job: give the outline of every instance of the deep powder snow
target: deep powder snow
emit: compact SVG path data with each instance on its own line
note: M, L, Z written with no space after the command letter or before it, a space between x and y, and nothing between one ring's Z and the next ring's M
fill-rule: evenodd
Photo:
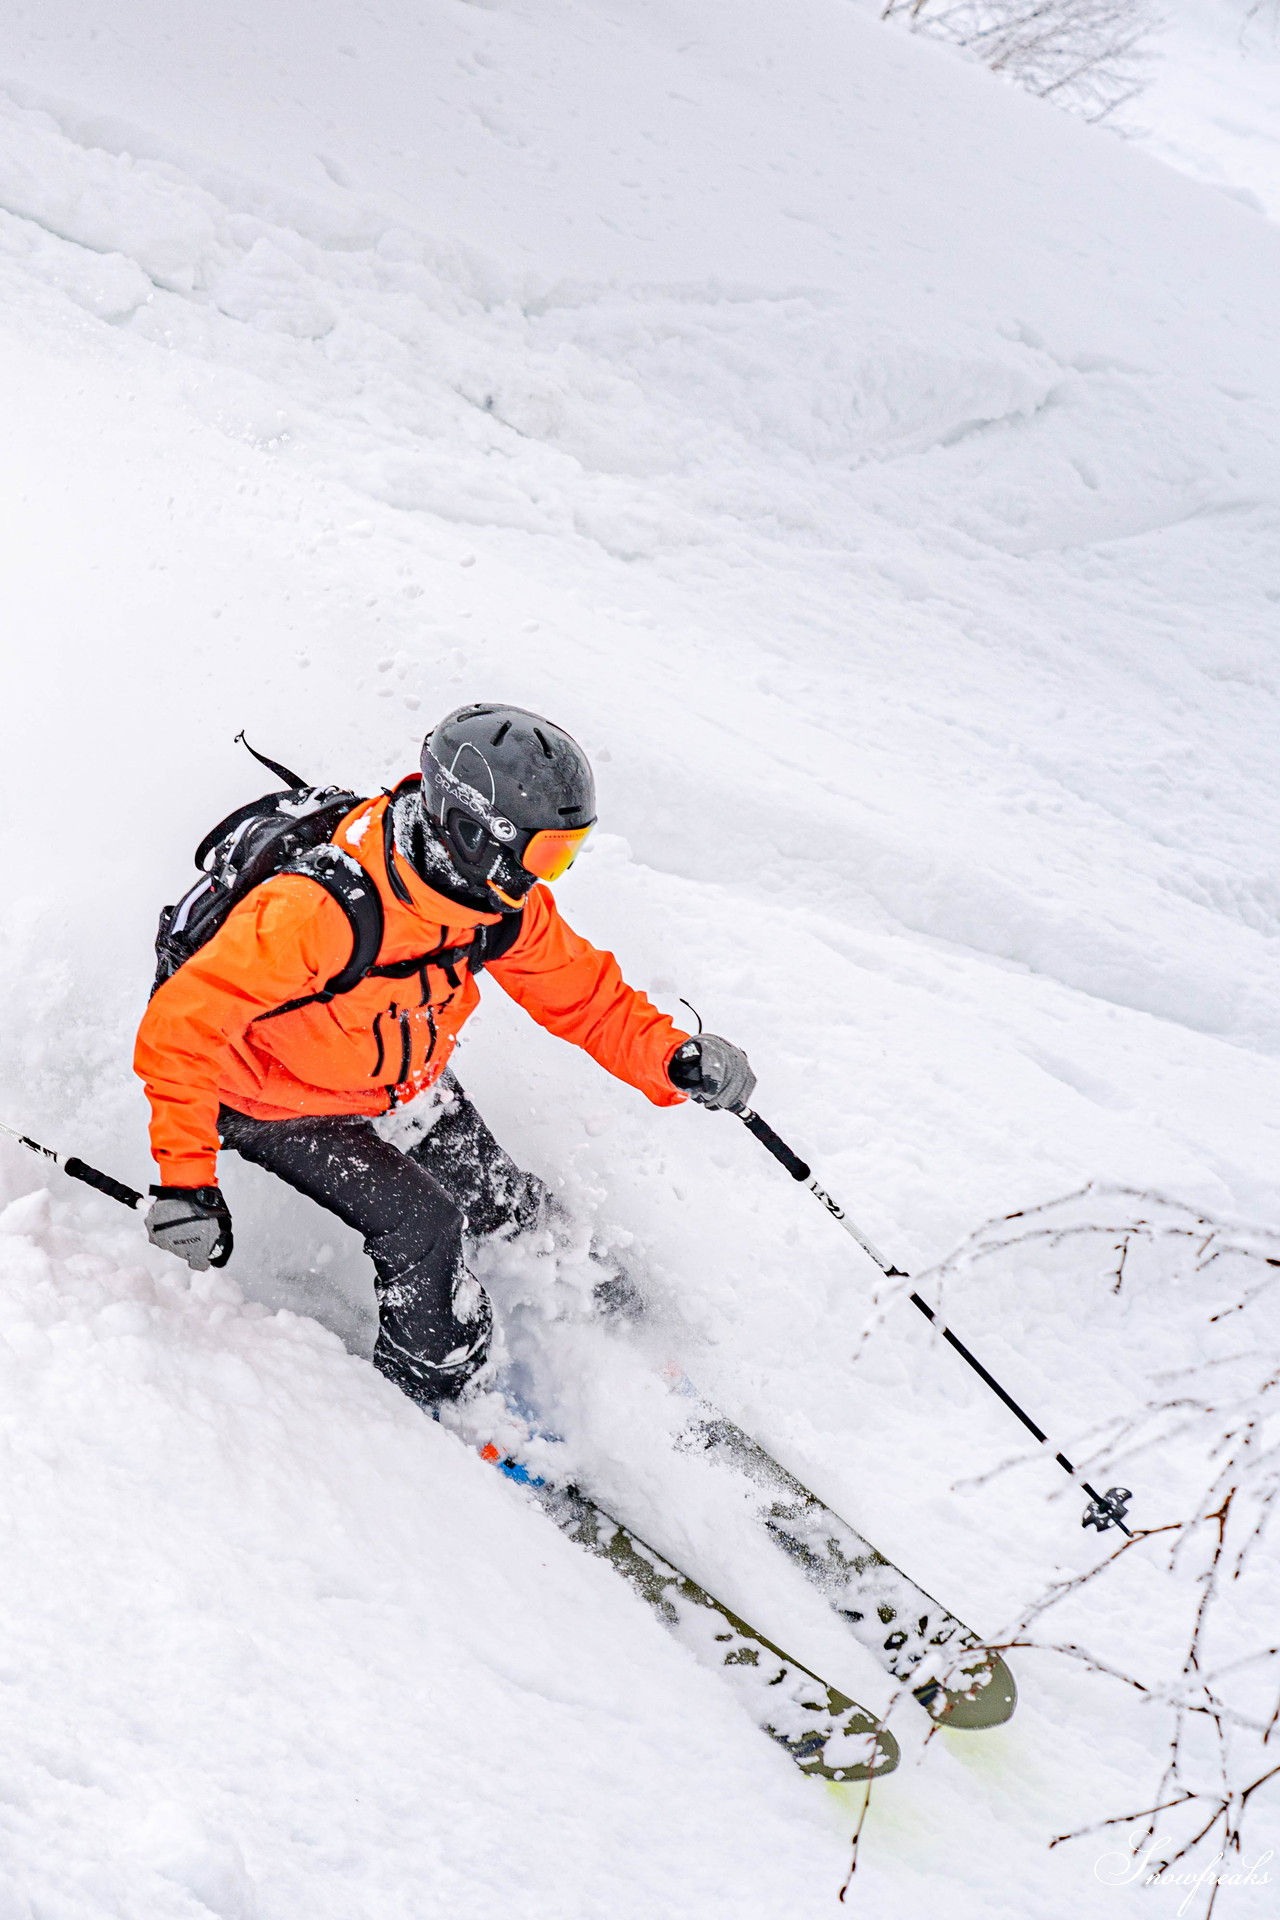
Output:
M259 784L235 732L318 777L375 789L413 765L425 724L469 696L513 698L568 725L598 763L602 828L558 893L567 915L673 1014L682 994L753 1055L761 1107L880 1244L943 1291L949 1316L1059 1440L1132 1488L1142 1525L1172 1523L1212 1477L1210 1430L1125 1427L1183 1371L1275 1352L1275 1295L1263 1288L1230 1351L1209 1317L1267 1273L1277 1202L1276 749L1277 229L1255 210L832 0L474 6L460 0L225 11L13 7L0 64L0 360L6 635L2 1116L141 1185L148 1178L143 1098L127 1072L156 908L183 887L200 833ZM354 1239L251 1168L225 1166L239 1243L229 1275L189 1279L120 1212L0 1148L0 1609L0 1915L18 1920L676 1916L778 1920L834 1909L859 1796L806 1783L617 1582L368 1368L373 1292ZM540 1372L548 1419L604 1496L793 1653L877 1709L886 1678L748 1522L734 1487L667 1443L676 1415L657 1368L674 1360L967 1621L998 1635L1111 1547L1080 1528L1078 1495L902 1303L877 1314L874 1271L728 1117L657 1111L527 1022L490 982L458 1070L501 1138L625 1256L653 1303L637 1332L592 1322L585 1262L519 1247L492 1262L510 1350ZM1186 1889L1136 1886L1111 1834L1048 1850L1053 1835L1151 1803L1199 1569L1150 1542L1033 1626L1146 1680L1148 1698L1058 1653L1018 1653L1019 1714L997 1734L935 1738L911 1701L894 1712L903 1766L876 1788L850 1901L883 1918L1109 1914L1127 1900L1173 1915ZM1263 1544L1222 1631L1262 1646L1276 1569ZM1244 1740L1275 1703L1247 1673L1233 1694ZM1225 1888L1229 1920L1271 1912L1273 1888ZM1233 1252L1203 1272L1187 1254L1222 1222ZM982 1223L1045 1205L1051 1234ZM1259 1795L1256 1858L1276 1814Z

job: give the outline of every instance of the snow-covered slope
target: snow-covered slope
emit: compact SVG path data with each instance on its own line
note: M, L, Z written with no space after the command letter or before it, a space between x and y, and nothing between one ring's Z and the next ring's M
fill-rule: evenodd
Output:
M226 10L13 8L0 47L0 274L6 637L3 1116L142 1183L145 1114L126 1067L153 921L207 823L257 785L234 733L315 774L375 786L413 764L424 723L471 694L518 699L562 719L599 760L603 830L560 891L568 914L673 1011L680 993L752 1050L764 1110L902 1261L925 1265L986 1218L1101 1179L1268 1221L1277 1213L1276 576L1279 232L1254 212L832 0L475 6L458 1ZM359 1249L307 1206L232 1163L239 1287L190 1288L108 1206L58 1189L45 1217L32 1163L5 1149L8 1540L16 1697L6 1732L14 1912L440 1914L806 1914L835 1897L850 1809L798 1779L629 1599L309 1321L367 1351L373 1309ZM934 1590L993 1633L1051 1578L1100 1554L1039 1465L1024 1470L1016 1517L997 1488L951 1487L1003 1459L1017 1437L899 1307L854 1370L870 1275L729 1119L655 1111L524 1021L491 987L460 1070L503 1139L630 1248L660 1307L658 1339ZM1025 1659L1020 1716L981 1745L918 1748L878 1794L858 1888L890 1920L947 1894L959 1912L1077 1914L1100 1896L1089 1851L1043 1850L1050 1833L1145 1801L1164 1729L1043 1660ZM576 1326L574 1276L506 1275L513 1336L531 1342L542 1302L558 1419L616 1497L778 1638L874 1705L883 1680L782 1568L748 1563L662 1449L641 1356ZM993 1361L1067 1441L1141 1391L1112 1326L1109 1267L1088 1257L1038 1288L1009 1268L970 1307ZM1158 1649L1186 1601L1151 1577ZM1199 1324L1184 1306L1173 1357L1195 1355Z
M1255 7L1246 0L1178 0L1177 7L1166 11L1154 46L1150 85L1127 115L1148 149L1179 168L1264 211L1273 219L1280 218L1280 15L1269 0Z

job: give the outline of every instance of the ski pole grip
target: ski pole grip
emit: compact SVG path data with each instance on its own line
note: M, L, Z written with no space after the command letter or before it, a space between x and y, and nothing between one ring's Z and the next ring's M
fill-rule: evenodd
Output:
M124 1205L136 1209L142 1204L144 1196L75 1156L70 1156L61 1163L65 1173Z
M811 1177L811 1170L758 1114L750 1109L744 1108L737 1111L745 1126L767 1149L795 1180L807 1182Z

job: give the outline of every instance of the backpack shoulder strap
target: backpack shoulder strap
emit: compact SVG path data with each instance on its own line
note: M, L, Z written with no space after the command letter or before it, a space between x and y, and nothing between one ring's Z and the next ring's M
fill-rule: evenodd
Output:
M352 952L348 961L318 992L297 998L258 1017L270 1019L310 1004L323 1003L351 990L372 970L382 943L384 927L383 907L376 886L357 861L330 842L305 851L280 869L281 873L302 875L316 882L335 900L347 917L352 933Z
M518 912L506 913L500 922L484 924L477 927L468 966L473 975L481 972L486 965L505 956L519 939L524 927L524 907Z
M307 850L279 870L316 880L342 908L352 928L353 946L349 961L319 992L297 998L258 1016L261 1021L313 1004L326 1002L350 990L371 974L395 978L408 977L432 964L441 966L455 991L459 984L456 968L463 963L477 976L489 961L501 958L515 943L523 929L523 911L504 916L500 923L477 925L472 940L454 945L446 944L430 953L382 966L376 965L384 930L383 906L376 886L358 862L330 842Z

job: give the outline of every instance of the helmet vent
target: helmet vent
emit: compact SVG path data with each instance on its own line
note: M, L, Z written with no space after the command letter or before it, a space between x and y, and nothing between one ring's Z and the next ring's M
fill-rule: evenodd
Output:
M504 720L492 738L491 745L496 746L500 745L508 732L511 724L509 720Z
M576 804L572 806L559 808L558 813L563 817L570 816L581 812L582 808Z
M536 738L540 744L545 757L552 760L555 756L551 747L541 729L535 727L533 730Z

